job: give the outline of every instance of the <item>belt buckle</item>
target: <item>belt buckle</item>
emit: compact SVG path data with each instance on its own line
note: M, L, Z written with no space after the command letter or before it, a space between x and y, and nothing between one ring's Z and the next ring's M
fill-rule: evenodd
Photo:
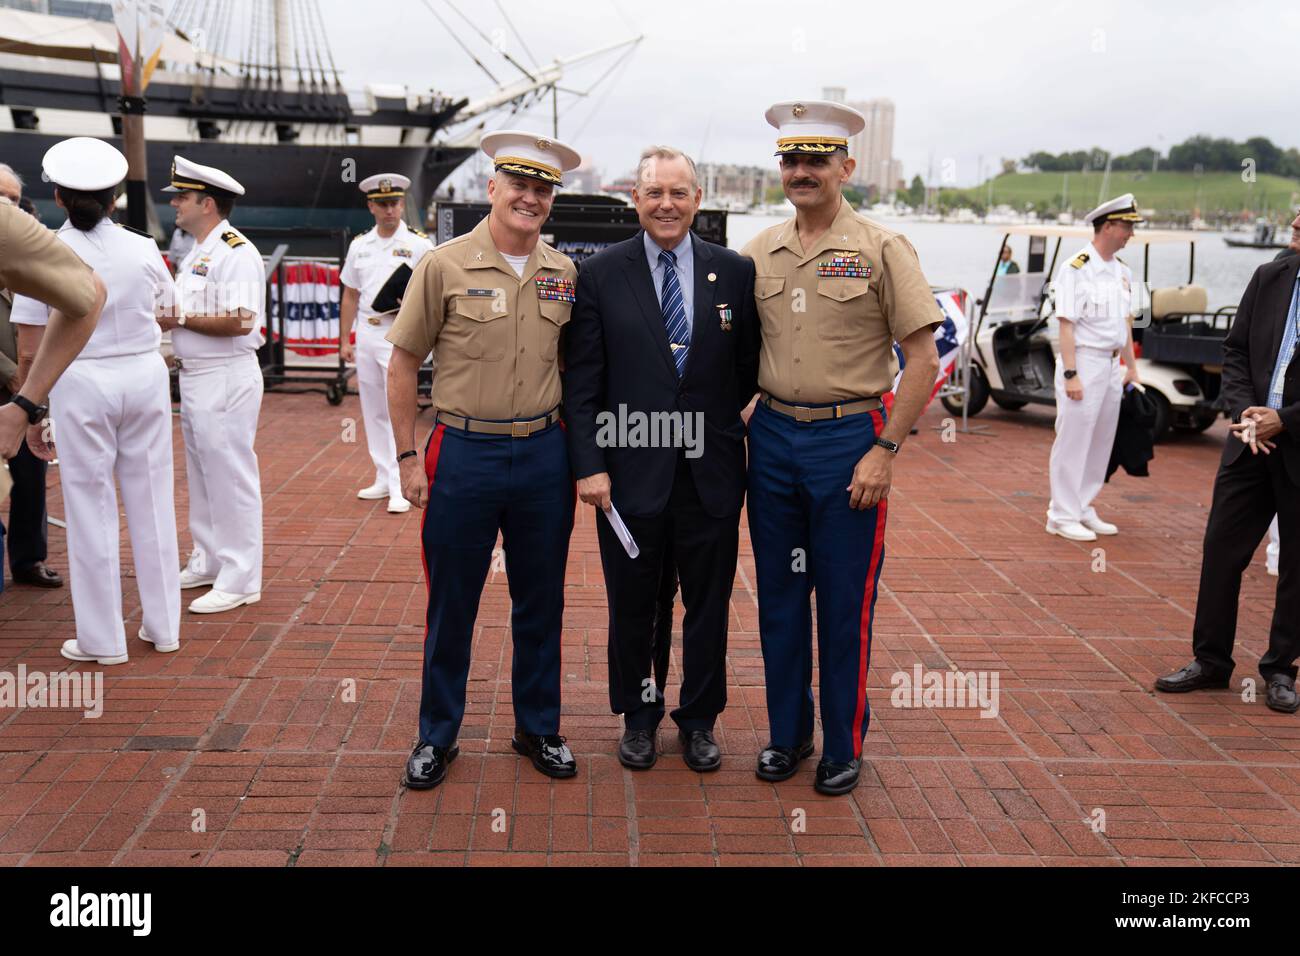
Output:
M379 326L381 323L380 319L376 317L371 317L367 320L370 325L375 326Z
M795 421L803 423L810 423L814 420L812 416L813 414L813 409L809 407L794 406L795 416Z
M511 430L510 434L512 438L525 438L530 436L529 426L531 422L521 422L513 421L511 424Z

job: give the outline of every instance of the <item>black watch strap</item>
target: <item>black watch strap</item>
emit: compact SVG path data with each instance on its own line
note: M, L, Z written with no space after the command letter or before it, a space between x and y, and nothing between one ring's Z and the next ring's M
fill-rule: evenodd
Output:
M16 395L12 397L12 402L22 409L27 415L29 424L38 424L45 418L48 413L48 406L44 405L38 405L21 395Z
M396 460L399 464L406 459L417 456L418 452L415 450L408 450L398 455Z
M883 438L877 438L875 444L886 449L895 455L899 453L900 448L899 444L890 440Z

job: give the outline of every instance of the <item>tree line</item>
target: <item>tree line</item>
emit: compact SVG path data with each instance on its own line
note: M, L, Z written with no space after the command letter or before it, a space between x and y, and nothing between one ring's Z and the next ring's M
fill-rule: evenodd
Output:
M1185 172L1240 171L1251 161L1256 173L1278 175L1291 178L1300 178L1300 149L1279 147L1266 137L1256 136L1241 142L1198 134L1172 147L1166 157L1152 147L1144 147L1127 154L1111 157L1112 170L1143 171L1155 168ZM1023 166L1043 172L1072 172L1105 169L1108 152L1094 146L1090 151L1078 150L1054 154L1043 151L1031 153L1022 160Z

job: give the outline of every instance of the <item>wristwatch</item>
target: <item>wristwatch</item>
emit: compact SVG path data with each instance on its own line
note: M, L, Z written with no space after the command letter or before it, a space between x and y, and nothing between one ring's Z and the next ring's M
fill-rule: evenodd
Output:
M900 449L899 444L890 440L883 438L876 438L875 445L882 447L894 454L897 455Z
M416 457L419 453L415 450L408 450L398 455L396 460L399 464L407 458Z
M1076 369L1066 369L1063 371L1063 375L1066 380L1074 379L1078 373Z
M40 423L47 417L49 410L48 404L36 404L21 395L14 395L11 401L26 413L30 424L35 425Z

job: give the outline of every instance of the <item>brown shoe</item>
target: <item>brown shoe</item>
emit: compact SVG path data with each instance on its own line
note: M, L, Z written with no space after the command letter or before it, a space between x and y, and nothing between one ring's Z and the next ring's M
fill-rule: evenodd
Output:
M48 567L41 561L29 567L21 570L13 570L12 577L15 583L48 589L62 588L64 582L60 575Z

